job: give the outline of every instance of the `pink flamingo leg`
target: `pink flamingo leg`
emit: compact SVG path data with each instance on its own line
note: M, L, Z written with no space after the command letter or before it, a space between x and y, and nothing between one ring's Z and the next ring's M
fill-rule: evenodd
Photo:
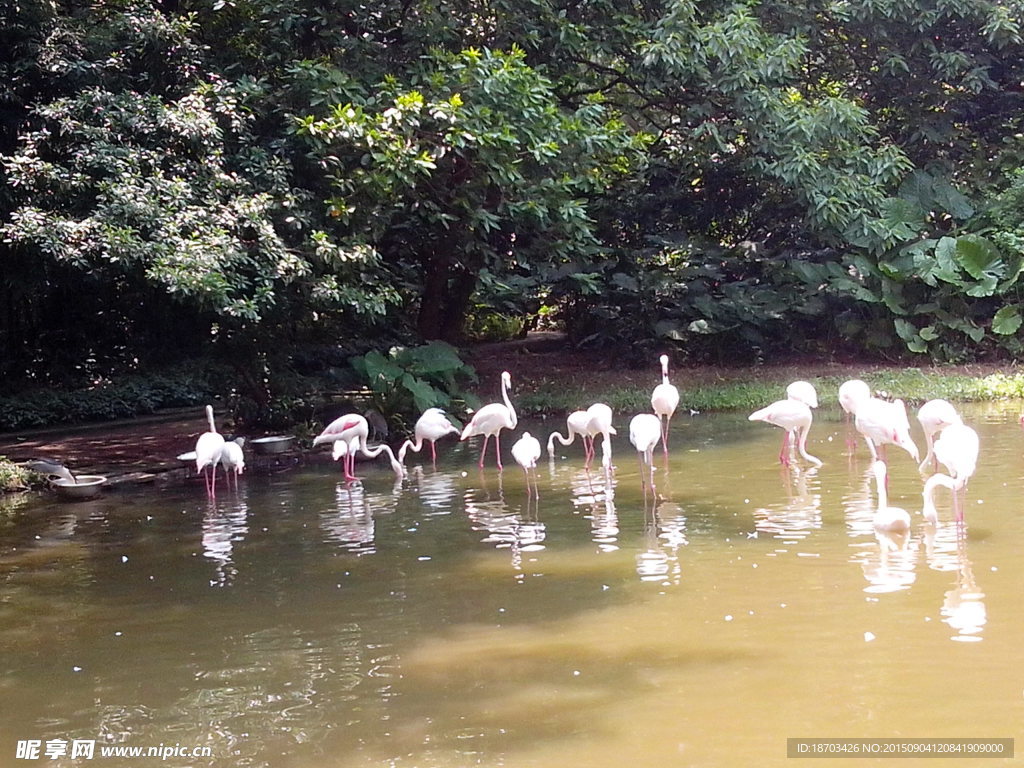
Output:
M504 469L501 462L500 439L500 432L495 434L495 441L497 462L497 466L500 471Z
M669 429L669 420L666 416L662 429L662 436L663 452L667 457L667 441Z
M435 441L431 440L430 442L432 457L432 463L436 469L436 445Z
M779 456L780 463L786 466L790 464L789 457L789 449L790 433L786 429Z
M481 452L478 466L481 469L483 469L486 451L490 435L485 435L485 440Z

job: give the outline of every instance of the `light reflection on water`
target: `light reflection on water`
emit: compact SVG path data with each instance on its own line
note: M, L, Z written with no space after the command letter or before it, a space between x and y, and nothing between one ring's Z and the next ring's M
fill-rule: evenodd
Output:
M361 484L343 484L334 467L256 478L208 503L200 485L114 494L79 504L7 502L0 510L0 689L10 714L0 726L0 765L11 761L16 739L97 738L107 743L211 745L215 765L611 766L639 760L653 765L782 763L788 736L1013 736L1024 712L1015 660L1024 627L1020 606L1022 522L1018 509L1022 472L1017 403L968 408L968 421L982 433L982 462L969 487L966 526L953 524L949 498L939 499L939 525L927 525L919 514L921 479L907 455L890 457L891 502L912 512L913 528L905 537L882 536L870 524L876 500L863 445L849 455L838 414L818 414L809 445L825 466L781 468L776 461L779 434L738 414L680 419L672 434L670 462L656 457L657 495L642 493L636 454L620 435L611 475L569 450L540 467L540 499L529 497L519 467L478 470L467 446L443 444L437 469L413 456L408 477L397 485L386 466L360 465Z

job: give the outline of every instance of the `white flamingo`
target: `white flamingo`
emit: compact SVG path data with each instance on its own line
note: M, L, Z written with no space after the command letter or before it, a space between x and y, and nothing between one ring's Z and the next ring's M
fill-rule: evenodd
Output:
M924 432L927 452L919 467L920 471L925 472L929 463L932 462L932 472L937 471L937 461L933 447L935 436L945 428L954 424L962 424L962 418L951 403L943 399L933 399L922 405L918 412L917 417Z
M550 433L547 443L547 451L550 458L554 458L554 443L556 439L563 447L573 444L577 435L582 439L588 464L591 456L592 446L588 441L590 436L588 428L590 420L590 414L584 410L577 410L569 414L566 420L567 430L565 437L557 431Z
M857 403L854 421L855 427L864 438L871 453L872 461L880 459L885 460L885 445L892 444L904 449L915 461L919 461L919 450L910 435L910 428L905 406L902 400L890 402L874 397L870 397Z
M215 430L214 414L212 405L206 405L206 411L209 429L198 438L195 446L196 460L196 473L203 472L208 494L211 498L215 496L216 466L222 459L222 454L225 443L223 436ZM204 471L209 466L209 475Z
M528 495L532 494L539 499L539 492L536 474L536 464L541 455L541 446L539 441L528 432L524 432L522 436L513 445L511 451L516 462L523 468L526 480Z
M465 440L476 435L484 435L484 443L480 454L479 468L483 467L488 440L492 435L495 439L497 464L499 470L503 469L501 461L500 442L500 430L505 429L515 429L518 422L516 414L508 395L508 389L511 385L511 375L506 371L501 374L501 383L503 403L491 403L480 408L473 416L462 432L459 440Z
M349 481L359 480L354 474L355 454L360 453L369 458L375 458L382 453L387 453L393 470L398 477L404 476L404 469L398 461L388 445L382 444L372 450L368 446L369 425L365 417L355 413L349 413L341 416L330 423L313 441L313 446L328 443L335 445L339 442L344 442L347 450L342 454L345 479Z
M603 436L602 450L603 448L602 465L606 470L611 468L611 435L618 434L612 425L613 417L612 409L604 403L594 403L586 410L589 417L587 425L587 431L590 437L590 459L594 457L594 441L599 434Z
M807 436L813 420L811 409L807 404L798 400L788 399L777 401L753 413L747 419L751 421L762 421L784 429L784 437L779 456L780 462L787 466L790 462L789 450L791 440L795 440L799 454L807 461L818 466L822 465L822 461L806 452Z
M838 398L843 414L844 422L847 426L846 431L846 443L847 449L852 451L857 443L851 435L850 426L855 416L858 405L871 398L871 387L865 382L858 379L851 379L841 384L838 390Z
M221 462L225 471L226 481L229 485L233 474L235 490L238 486L238 476L244 472L245 464L243 447L245 442L245 437L238 437L231 441L225 441L221 457Z
M635 415L629 424L629 435L630 441L637 450L641 466L641 477L646 489L645 468L649 470L649 485L653 491L655 487L653 459L653 450L662 438L662 422L658 416L648 413Z
M414 439L408 439L401 446L398 453L398 461L403 464L408 450L418 453L422 448L424 442L428 442L431 448L432 462L436 466L436 441L449 434L459 434L459 430L447 417L443 410L439 408L428 408L418 419L414 428Z
M677 388L669 382L668 371L669 359L667 355L660 355L660 361L662 372L662 382L655 387L652 394L651 403L654 414L658 416L662 442L664 451L667 456L667 442L670 421L679 404L680 396Z

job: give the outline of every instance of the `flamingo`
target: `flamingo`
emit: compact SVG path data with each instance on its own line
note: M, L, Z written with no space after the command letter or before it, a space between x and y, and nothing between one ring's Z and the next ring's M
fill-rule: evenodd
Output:
M350 413L341 416L330 423L313 441L313 447L322 444L344 442L346 446L345 452L334 459L344 458L343 466L346 480L351 481L359 480L354 474L354 466L356 454L361 453L369 458L377 458L382 452L388 454L394 473L400 477L404 476L404 469L394 455L389 446L382 444L371 450L367 442L369 431L369 425L365 417L354 413Z
M509 399L507 391L511 384L511 375L506 371L501 374L502 395L504 403L490 403L480 408L473 416L462 432L460 440L465 440L473 436L484 435L485 439L480 457L479 466L482 470L488 441L491 436L495 437L497 465L499 470L504 469L501 463L500 444L500 430L505 429L515 429L518 421L515 411Z
M933 399L922 405L918 412L917 417L923 429L926 441L927 452L919 467L920 471L924 472L930 460L933 465L933 471L937 470L938 461L935 455L933 447L935 435L950 425L962 424L962 419L952 404L942 399Z
M945 466L952 480L951 488L953 495L955 516L958 521L963 520L963 507L965 502L966 486L976 469L980 446L978 435L971 427L958 423L945 427L934 444L934 452L936 460Z
M459 430L447 417L441 408L428 408L418 419L414 428L414 436L415 440L409 439L404 442L398 451L398 462L404 464L406 451L411 450L418 453L422 448L424 440L430 443L433 463L436 467L436 450L435 441L449 434L459 434Z
M556 439L564 446L572 445L577 435L582 438L588 465L592 454L592 445L590 441L589 429L590 415L588 411L580 410L571 412L566 420L567 432L565 438L557 431L551 433L547 442L547 451L550 458L554 458L554 443Z
M788 385L786 390L787 398L801 402L813 409L818 407L818 400L815 388L810 382L800 380L792 382Z
M536 475L536 464L541 455L541 443L528 432L524 432L522 436L513 445L511 451L516 462L523 468L526 479L528 495L532 494L539 498L539 492ZM531 473L533 478L531 490Z
M677 388L669 382L668 373L668 367L669 359L667 355L660 355L660 361L662 372L662 382L653 389L651 400L652 409L659 419L659 428L664 451L667 456L667 440L670 421L679 403L679 393Z
M38 473L47 477L57 477L73 484L77 484L77 480L74 475L65 465L58 461L47 459L32 459L25 462L20 466Z
M653 491L655 487L654 480L653 451L658 442L663 437L661 420L657 415L646 413L635 415L630 423L629 430L630 441L637 450L641 466L641 479L644 484L644 466L649 467L650 486Z
M806 440L813 419L810 407L802 401L791 399L777 401L755 412L747 418L751 421L761 421L784 428L785 434L779 456L780 462L785 465L790 464L789 451L791 437L795 439L799 453L805 460L818 466L823 465L820 460L806 452Z
M871 453L872 461L885 458L884 452L886 444L893 444L905 449L915 462L919 460L919 452L910 435L910 428L905 406L902 400L889 402L873 397L857 402L854 421L855 427L864 438Z
M879 460L872 463L871 469L876 481L878 500L878 505L873 518L873 525L876 530L888 533L895 533L908 531L911 525L910 515L904 509L888 506L887 490L887 466L884 462Z
M607 469L611 467L611 441L610 436L618 433L612 425L613 415L612 409L604 403L594 403L586 410L589 417L587 425L587 431L590 437L590 459L594 457L594 440L598 434L603 435L603 447L602 466Z
M871 398L871 389L867 383L858 379L846 380L839 388L838 393L839 402L842 409L845 423L849 425L856 413L856 410L860 403ZM855 447L855 442L847 426L846 444L848 449L852 451Z
M245 437L238 437L231 441L225 441L221 457L221 463L225 470L226 482L230 483L232 473L234 476L234 483L236 491L238 486L238 476L243 473L245 466L243 449Z
M208 496L212 498L215 494L216 464L221 461L225 442L224 438L216 430L212 405L206 405L206 411L209 429L198 438L195 446L196 460L196 473L204 472ZM211 469L208 476L204 471L207 465Z

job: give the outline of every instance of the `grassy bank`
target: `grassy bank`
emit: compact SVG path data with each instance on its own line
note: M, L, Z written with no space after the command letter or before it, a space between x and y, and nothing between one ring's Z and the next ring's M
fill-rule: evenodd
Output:
M851 375L819 375L792 367L776 369L759 368L735 372L717 379L706 375L689 379L685 370L671 377L681 393L680 407L700 411L731 410L754 410L768 403L785 397L784 389L789 382L803 377L814 385L823 407L837 403L838 386L851 377L862 378L876 391L904 399L911 407L935 398L964 402L1024 398L1024 373L987 371L983 373L966 372L961 369L919 368L880 369ZM613 378L604 376L584 383L554 379L543 379L524 389L516 398L517 407L523 415L561 415L598 401L607 403L614 411L625 413L650 410L650 393L658 379L652 378L649 386L615 384Z

